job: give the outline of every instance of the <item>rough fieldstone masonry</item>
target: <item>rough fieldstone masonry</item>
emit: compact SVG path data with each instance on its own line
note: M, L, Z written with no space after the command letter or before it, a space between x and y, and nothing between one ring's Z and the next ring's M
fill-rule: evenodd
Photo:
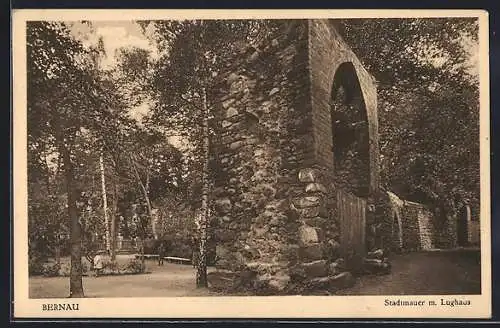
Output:
M385 249L396 251L413 251L462 247L479 246L479 221L472 220L470 206L466 204L456 212L445 213L439 208L432 208L426 205L402 199L393 193L385 192L386 196L378 198L377 211L378 221L382 227L378 235L382 238L381 246Z
M329 20L288 20L275 23L272 28L262 32L264 36L257 45L244 48L222 75L212 97L216 111L216 135L212 138L213 167L217 168L213 196L215 218L212 223L217 255L217 267L220 272L234 272L234 288L277 293L299 292L304 289L332 291L352 283L348 257L352 255L341 252L341 229L337 204L337 190L340 188L371 208L378 184L378 150L376 94L375 82L337 32ZM364 235L364 218L353 218L353 224L358 224ZM366 225L373 224L372 214L367 209ZM359 243L368 251L370 247L360 238ZM364 207L360 215L365 215Z
M403 213L403 247L408 250L427 250L435 248L434 233L435 233L432 220L433 216L429 209L425 206L421 204L413 202L405 201L402 211Z

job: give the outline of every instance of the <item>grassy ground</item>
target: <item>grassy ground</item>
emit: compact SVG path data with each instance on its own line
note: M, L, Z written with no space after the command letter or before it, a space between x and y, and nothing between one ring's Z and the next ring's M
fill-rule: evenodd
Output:
M392 268L391 274L382 276L365 276L358 278L354 287L337 292L340 295L399 295L452 294L480 294L480 272L479 251L458 251L413 253L391 256ZM147 266L148 274L94 277L84 277L83 281L86 297L166 297L189 296L213 296L218 294L205 289L197 289L195 285L195 270L192 266L167 263L159 267L155 261L147 260ZM69 278L65 277L46 278L42 277L31 277L29 280L30 298L63 298L69 295ZM119 257L119 262L127 259Z

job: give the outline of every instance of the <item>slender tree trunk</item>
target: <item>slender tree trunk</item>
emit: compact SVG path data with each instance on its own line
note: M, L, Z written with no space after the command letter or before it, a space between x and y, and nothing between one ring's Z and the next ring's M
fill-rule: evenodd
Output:
M111 245L110 250L111 260L114 261L116 260L116 247L117 231L116 227L117 223L118 209L118 190L117 185L115 180L113 183L114 194L113 201L113 210L111 220Z
M144 272L145 269L145 264L144 247L144 235L141 239L140 251L141 257L141 267Z
M51 174L51 170L47 153L45 153L44 159L46 167L47 172L45 181L48 195L52 195L51 180L50 176ZM60 236L59 238L59 234L56 238L56 244L54 248L54 254L57 265L60 265L61 261L60 257L61 251Z
M155 239L157 238L156 233L154 226L154 220L152 210L152 206L149 198L148 187L148 186L143 183L138 172L135 161L132 157L131 159L132 165L135 177L143 193L146 202L148 213L149 218L152 229L153 234Z
M146 175L146 182L145 186L146 196L146 201L148 208L148 212L150 217L151 223L151 227L154 240L158 239L156 216L154 215L153 210L151 203L149 199L149 193L150 177L150 173L149 168L147 168Z
M51 171L47 154L44 156L47 173L45 182L46 182L47 193L50 195L52 195L51 190L51 186L50 177Z
M202 177L202 199L199 230L199 253L197 266L196 283L198 288L208 287L207 274L207 242L208 232L207 234L208 224L209 208L208 204L209 186L208 172L209 168L209 140L208 117L208 107L207 102L206 89L202 87L203 115L202 131L203 145L203 153L202 158L203 162Z
M108 211L107 196L105 178L105 176L104 161L102 152L99 159L101 178L102 195L103 201L103 208L105 223L105 234L106 250L110 252L110 233L109 224Z
M61 263L61 258L60 253L61 255L61 249L59 245L57 247L56 245L55 252L55 260L57 265L60 265Z
M74 180L73 164L72 163L69 150L65 146L61 146L66 179L66 183L68 199L67 198L68 211L70 222L71 248L71 258L70 281L70 298L79 298L84 297L82 278L82 253L81 232L81 228L78 216L77 205L77 198Z

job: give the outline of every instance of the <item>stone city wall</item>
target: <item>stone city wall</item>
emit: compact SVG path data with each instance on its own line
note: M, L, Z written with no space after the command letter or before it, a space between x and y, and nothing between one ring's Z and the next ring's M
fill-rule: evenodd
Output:
M368 112L370 139L370 191L376 189L378 178L378 149L376 117L376 94L374 81L327 20L285 20L265 33L266 37L256 45L243 49L223 73L212 97L219 99L214 105L216 112L216 134L212 139L213 159L216 170L213 197L214 210L213 231L216 244L218 271L235 273L233 287L264 293L286 293L307 290L333 290L352 283L352 278L339 251L340 233L336 206L332 143L332 129L329 102L333 76L341 63L348 62L353 64L361 85Z

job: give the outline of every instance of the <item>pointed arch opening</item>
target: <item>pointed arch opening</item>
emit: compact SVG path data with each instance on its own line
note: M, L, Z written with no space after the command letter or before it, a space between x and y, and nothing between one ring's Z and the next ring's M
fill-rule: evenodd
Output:
M350 62L345 62L339 66L334 76L330 100L330 104L333 144L333 157L335 182L338 187L359 197L367 197L370 192L370 153L369 130L367 112L365 102L358 77L354 65Z

